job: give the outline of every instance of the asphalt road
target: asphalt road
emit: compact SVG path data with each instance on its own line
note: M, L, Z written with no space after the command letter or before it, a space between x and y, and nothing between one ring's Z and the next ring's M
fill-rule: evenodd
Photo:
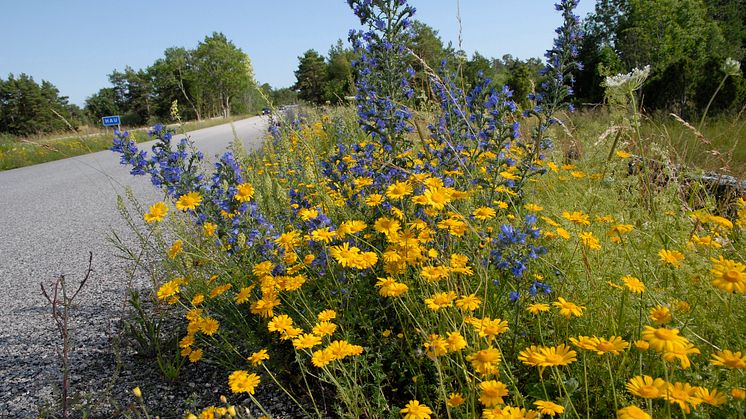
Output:
M87 265L89 251L93 252L93 274L81 294L73 325L77 360L85 361L105 350L107 337L121 310L128 286L125 270L128 265L114 256L114 251L108 239L114 232L124 237L131 237L116 208L116 196L129 187L145 205L163 197L146 176L136 177L129 175L129 168L119 165L119 155L107 150L87 155L6 171L0 173L0 417L35 415L35 404L50 397L58 381L54 344L57 340L49 306L40 291L40 282L49 283L61 274L65 274L69 281L79 282ZM207 156L221 154L236 136L248 150L258 148L266 132L266 118L255 117L192 132L188 135ZM151 143L144 143L139 146L149 151Z

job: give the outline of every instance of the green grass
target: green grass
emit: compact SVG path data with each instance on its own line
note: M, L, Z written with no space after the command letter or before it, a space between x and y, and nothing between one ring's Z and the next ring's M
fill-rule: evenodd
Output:
M85 128L78 133L65 133L44 135L22 138L0 133L0 170L7 170L87 154L111 148L113 134L111 130ZM200 121L189 121L177 128L181 132L187 132L219 125L245 118L249 115L238 115L228 118L217 118ZM130 129L130 133L137 142L148 141L147 128Z
M707 120L704 126L699 131L693 126L696 122L686 121L692 125L688 127L671 115L663 114L643 117L640 131L643 139L642 143L648 155L674 165L682 165L692 170L712 171L741 178L746 178L746 118L740 115L715 117ZM601 111L578 112L570 118L572 126L576 128L576 137L585 139L581 152L593 154L600 149L604 149L608 154L608 147L614 139L614 134L607 135L605 141L601 139L604 133L615 124L620 125L608 112ZM635 141L636 136L632 128L627 128L620 138L625 149L636 154L639 149Z

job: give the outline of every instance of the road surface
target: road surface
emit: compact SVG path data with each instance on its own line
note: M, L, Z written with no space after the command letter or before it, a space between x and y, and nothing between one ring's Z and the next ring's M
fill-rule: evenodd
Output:
M50 315L50 309L40 291L40 282L48 283L61 274L65 274L69 281L79 282L87 265L88 252L92 250L94 273L82 292L73 327L76 349L75 359L84 363L108 347L106 340L126 298L127 281L125 270L129 265L114 256L114 251L108 239L113 232L128 238L127 227L116 208L116 197L129 186L144 205L149 204L163 196L151 184L148 176L135 177L128 174L129 168L119 165L119 155L108 150L91 154L7 171L0 172L0 417L26 417L36 414L36 403L50 397L58 380L54 347L56 334ZM197 146L207 157L222 153L234 138L234 132L248 150L258 148L266 132L266 117L255 117L228 124L207 128L188 133ZM151 143L144 143L139 146L149 151Z

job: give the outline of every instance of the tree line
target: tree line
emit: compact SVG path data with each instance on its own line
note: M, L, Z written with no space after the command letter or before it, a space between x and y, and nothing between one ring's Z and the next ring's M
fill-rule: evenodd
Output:
M595 10L584 21L586 35L580 51L580 59L586 64L583 72L578 75L577 94L583 101L597 103L603 100L603 89L601 82L605 76L629 71L636 67L651 66L651 73L647 83L643 86L643 105L646 109L674 112L687 118L701 114L721 81L725 78L724 63L729 57L746 66L746 3L742 0L597 0ZM710 111L739 111L746 102L746 80L742 77L728 77L712 104Z
M734 58L746 69L746 3L742 0L597 0L594 12L583 20L585 36L578 55L585 68L575 75L575 100L580 104L598 104L604 100L603 80L606 76L628 72L637 67L651 66L651 75L643 90L643 104L646 110L674 112L687 117L701 114L725 75L723 65L727 58ZM420 96L427 96L429 80L422 61L438 72L441 61L446 63L446 72L467 87L475 83L479 74L492 79L495 83L508 85L514 92L514 98L526 107L527 97L539 81L538 70L543 66L539 58L523 60L507 55L500 58L488 58L476 51L470 58L462 51L443 43L436 30L416 20L413 25L413 37L407 47L415 53L408 64L416 71L414 86ZM340 103L354 94L354 74L351 63L356 58L354 52L339 40L324 56L314 50L309 50L299 57L294 88L302 99L314 104ZM712 104L710 111L739 111L746 101L746 80L742 77L728 77Z
M87 98L82 109L68 101L51 82L43 80L40 84L24 73L17 76L10 74L6 80L0 79L0 132L20 136L63 131L87 124L100 125L101 116L120 115L123 125L136 126L171 120L172 105L176 100L182 121L256 112L271 100L277 104L294 102L297 95L290 89L273 89L267 84L257 86L250 58L223 34L217 32L205 37L195 48L174 47L166 49L161 57L148 67L136 70L127 65L123 70L114 70L108 76L110 84Z
M439 36L437 30L420 21L414 21L412 27L413 35L407 47L414 53L407 64L415 70L413 83L421 101L426 101L430 82L427 72L446 72L449 76L453 76L465 86L474 85L480 76L490 78L496 83L509 85L517 98L526 98L532 87L539 70L543 65L539 57L522 60L507 54L500 58L488 58L476 52L470 57L462 50L457 50L451 43L445 44ZM355 95L355 78L352 63L357 57L354 51L340 40L333 44L325 56L312 49L308 50L298 58L298 66L295 72L296 82L292 89L297 91L300 99L315 104L338 104ZM428 67L427 71L423 63L427 63ZM441 69L441 63L446 65Z
M127 65L123 71L115 70L108 75L111 86L103 88L86 100L85 111L92 116L121 114L126 125L141 125L157 121L169 120L173 101L179 102L180 117L185 120L209 118L217 116L228 117L233 114L251 112L266 105L266 101L258 91L250 58L223 34L217 32L207 36L193 49L175 47L166 49L161 57L145 69L135 70ZM264 94L272 95L271 89L264 86Z
M22 136L32 135L37 133L62 131L68 129L66 121L75 126L81 123L85 118L83 111L76 105L68 103L68 97L62 96L57 88L51 83L43 79L40 85L31 77L23 73L17 76L10 74L5 81L0 77L0 133L7 133Z

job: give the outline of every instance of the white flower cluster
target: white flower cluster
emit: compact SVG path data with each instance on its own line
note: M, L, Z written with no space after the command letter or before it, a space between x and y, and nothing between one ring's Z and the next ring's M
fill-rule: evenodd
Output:
M729 76L734 77L741 75L740 62L734 59L729 57L725 61L722 67L722 71Z
M608 76L605 78L604 85L608 88L625 88L631 91L637 90L647 78L650 72L650 66L648 65L641 69L635 68L632 72L625 74L619 74L612 76Z

